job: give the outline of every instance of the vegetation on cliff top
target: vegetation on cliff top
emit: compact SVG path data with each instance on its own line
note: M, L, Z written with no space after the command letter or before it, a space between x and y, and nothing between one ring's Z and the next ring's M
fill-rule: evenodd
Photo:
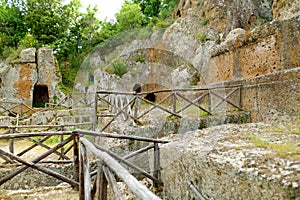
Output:
M85 12L80 12L81 4L80 0L72 0L66 5L63 0L0 0L0 58L5 58L9 57L13 59L14 55L22 49L30 47L48 47L53 48L59 64L63 80L62 85L66 88L72 88L76 74L84 58L97 46L113 35L136 28L147 27L167 26L170 19L171 13L176 5L178 4L179 0L125 0L121 10L116 15L116 21L102 21L96 18L97 7L88 7Z

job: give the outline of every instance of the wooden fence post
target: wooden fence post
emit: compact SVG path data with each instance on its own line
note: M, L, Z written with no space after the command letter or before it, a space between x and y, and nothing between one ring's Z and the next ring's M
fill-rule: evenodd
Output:
M64 135L61 135L60 138L60 142L61 144L64 140ZM65 130L64 125L61 125L60 131L64 131ZM64 154L64 147L65 146L61 147L61 154ZM60 157L60 159L63 159L63 157Z
M103 167L104 167L103 162L100 162L99 168L97 174L97 178L96 176L97 181L96 192L97 200L107 200L107 187L108 183L106 179L104 174Z
M10 139L9 140L9 149L10 153L14 154L14 139L12 138ZM10 134L13 134L15 132L14 128L10 128Z
M22 119L23 113L23 103L21 103L20 106L20 119Z
M208 93L208 111L211 112L211 97L209 89L207 95Z
M133 107L134 111L133 110L134 113L134 118L137 118L138 114L138 107L139 97L138 99L135 95L134 99L135 97L134 104L134 109Z
M82 143L80 146L80 179L79 184L80 200L91 200L91 179L89 171L89 164L87 155L86 148Z
M238 93L238 107L241 107L241 86L239 86Z
M176 106L177 108L176 100L177 102L176 90L173 95L173 112L176 113Z
M95 96L94 102L95 106L94 104L94 109L93 124L93 131L95 131L98 123L98 118L97 114L98 106L98 95L96 91Z
M73 144L74 162L73 160L74 164L74 180L77 182L79 182L79 173L80 169L78 168L80 168L79 163L80 162L79 159L79 149L78 147L79 137L80 136L76 135L73 140L74 143Z
M154 169L153 176L157 178L158 179L160 179L160 152L159 148L158 143L155 142L154 145ZM158 188L159 186L159 184L155 182L152 184L154 184L154 188Z

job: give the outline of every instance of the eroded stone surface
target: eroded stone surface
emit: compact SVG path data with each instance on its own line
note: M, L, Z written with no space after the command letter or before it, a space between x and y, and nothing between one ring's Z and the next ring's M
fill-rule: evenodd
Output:
M272 125L259 123L260 124L230 125L223 125L175 136L171 143L161 146L162 163L163 167L162 176L166 188L165 195L170 196L170 199L191 199L196 196L187 185L186 181L191 181L201 194L210 199L292 199L300 197L300 168L299 155L289 156L289 152L281 158L274 150L266 148L259 147L250 139L256 136L261 138L270 144L287 144L297 148L297 141L299 141L299 134L288 133L290 129L282 127L283 133L279 133L272 129ZM300 127L296 124L295 130L300 131Z

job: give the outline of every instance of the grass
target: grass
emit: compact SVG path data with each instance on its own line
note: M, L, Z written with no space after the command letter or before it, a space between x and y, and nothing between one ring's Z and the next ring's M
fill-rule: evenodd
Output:
M273 132L280 133L289 134L293 134L300 135L300 117L293 120L296 122L292 123L277 124L271 127L264 130L267 133Z
M207 35L205 34L197 34L196 33L195 38L201 42L202 43L206 42L208 39Z
M256 147L267 149L272 151L276 153L279 157L286 158L292 158L298 160L300 160L300 146L291 142L281 143L271 143L257 136L253 135L249 135L248 137L249 139L254 145Z

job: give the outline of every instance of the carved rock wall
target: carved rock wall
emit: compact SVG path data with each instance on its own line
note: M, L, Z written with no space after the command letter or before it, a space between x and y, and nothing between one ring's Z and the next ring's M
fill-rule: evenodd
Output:
M1 62L0 67L0 96L3 101L11 101L17 103L24 103L29 106L33 106L34 92L35 86L43 86L48 88L48 95L50 102L53 100L54 96L61 96L61 93L57 87L57 85L60 81L60 75L58 71L55 67L55 62L53 52L53 50L44 48L38 50L37 52L35 48L23 49L19 55L19 59L12 61L11 63Z

